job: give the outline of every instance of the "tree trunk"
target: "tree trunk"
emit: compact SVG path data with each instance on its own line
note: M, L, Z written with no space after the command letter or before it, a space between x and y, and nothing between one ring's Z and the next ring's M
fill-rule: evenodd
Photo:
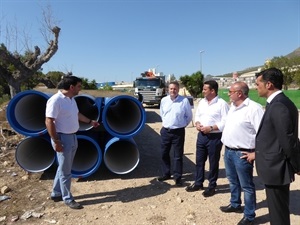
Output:
M57 51L58 49L58 40L60 31L59 27L55 26L51 30L54 36L54 40L51 40L48 47L42 55L39 46L34 47L35 49L31 56L25 59L21 60L22 57L20 55L13 53L8 50L4 44L0 44L0 74L7 82L9 86L10 90L10 97L12 98L21 91L21 84L25 81L30 78L41 68L43 64L48 62Z
M17 93L21 92L21 83L16 81L12 82L10 82L8 83L10 91L10 95L12 99Z

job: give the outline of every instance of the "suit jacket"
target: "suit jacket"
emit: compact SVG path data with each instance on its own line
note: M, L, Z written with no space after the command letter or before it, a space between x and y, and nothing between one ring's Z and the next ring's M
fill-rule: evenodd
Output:
M256 168L258 175L262 180L264 184L271 185L285 185L291 183L294 179L294 173L289 162L288 162L292 152L294 151L297 145L298 135L298 110L292 101L282 93L280 93L271 101L265 112L256 136L256 143L255 158Z

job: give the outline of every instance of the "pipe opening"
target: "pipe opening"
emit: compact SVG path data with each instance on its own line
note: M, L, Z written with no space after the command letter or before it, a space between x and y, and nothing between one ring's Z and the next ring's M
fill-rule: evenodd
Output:
M113 138L107 145L105 151L104 160L105 164L110 171L117 174L125 174L130 172L134 170L138 164L139 162L139 152L137 147L134 141L125 140L121 140L117 138Z
M96 142L91 138L87 136L83 136L77 135L78 141L78 146L76 154L74 158L73 164L72 167L72 176L79 178L86 177L90 175L96 171L99 167L101 163L102 159L102 152L100 148Z
M94 97L87 95L78 95L74 97L74 98L76 102L80 113L81 113L87 117L88 118L98 121L99 119L100 114L99 109L100 107L98 106ZM79 131L82 131L90 129L93 127L89 124L84 123L80 121L79 122L79 126L80 124Z
M112 130L112 136L118 136L114 134L116 133L121 135L125 135L133 133L141 126L143 120L143 116L140 104L136 99L132 98L133 99L128 98L120 98L115 100L111 100L105 107L105 116L103 116L103 120L109 129Z
M19 143L16 149L15 155L17 163L21 166L20 167L29 172L39 172L44 171L50 167L53 163L55 160L55 152L52 147L50 141L40 137L30 137L25 139Z
M10 105L7 112L7 118L10 124L15 130L21 134L28 136L37 136L45 134L47 132L45 124L45 114L46 104L49 97L43 93L41 93L34 91L29 91L25 92L21 92L21 94L16 96L11 100Z

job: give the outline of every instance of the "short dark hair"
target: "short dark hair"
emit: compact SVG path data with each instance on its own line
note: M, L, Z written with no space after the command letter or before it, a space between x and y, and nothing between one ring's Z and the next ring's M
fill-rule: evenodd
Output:
M276 68L270 68L265 70L264 70L255 74L256 78L259 78L257 77L262 76L262 80L265 82L271 82L274 86L276 88L280 90L282 89L283 81L283 76L284 78L282 71Z
M57 88L60 89L69 90L71 85L76 86L77 84L78 83L82 83L82 79L75 76L66 75L66 77L65 75L59 83L58 82Z
M173 84L179 88L179 84L178 81L172 81L168 84L171 85L169 84Z
M204 84L209 85L209 88L215 90L216 94L218 94L218 83L214 80L207 80L209 81L205 81Z

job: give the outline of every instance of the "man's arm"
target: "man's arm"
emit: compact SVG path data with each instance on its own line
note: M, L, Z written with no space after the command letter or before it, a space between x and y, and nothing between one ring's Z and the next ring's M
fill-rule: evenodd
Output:
M48 133L50 136L55 146L55 151L60 152L64 151L63 150L63 146L60 140L57 135L56 131L55 122L54 124L55 119L54 118L46 117L45 122Z
M98 121L92 120L85 116L79 112L78 115L79 122L80 121L84 123L90 124L94 127L98 127L99 125Z

